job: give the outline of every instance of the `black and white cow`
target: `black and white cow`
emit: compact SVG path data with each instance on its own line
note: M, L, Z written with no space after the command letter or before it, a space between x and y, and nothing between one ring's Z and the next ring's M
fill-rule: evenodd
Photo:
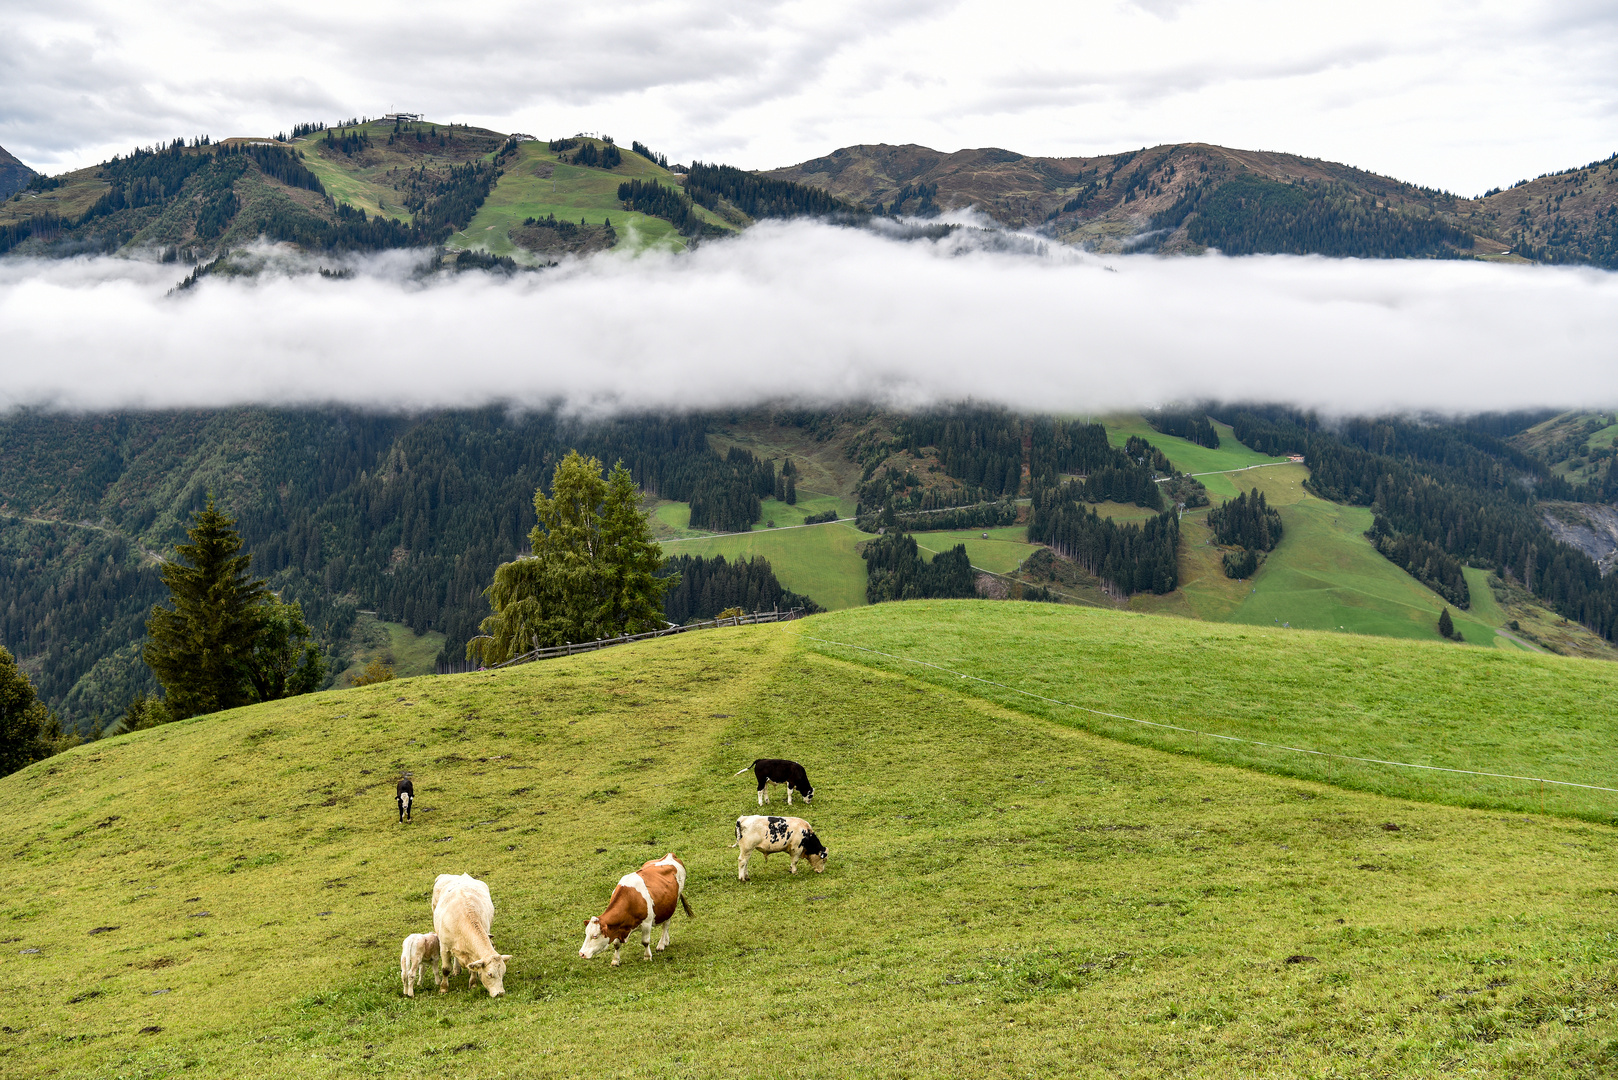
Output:
M406 777L398 781L396 792L396 799L398 806L400 823L404 822L410 818L411 809L413 801L413 784L410 778Z
M787 852L791 858L790 872L795 874L798 860L803 858L816 873L823 872L829 853L808 823L801 818L758 815L739 817L736 822L736 841L731 847L740 847L738 873L739 880L747 882L749 856L756 851L767 857L770 853Z
M769 801L767 785L773 783L785 785L787 789L787 803L791 806L794 789L801 795L806 803L811 802L814 792L803 766L797 762L785 759L757 759L748 767L732 775L740 775L752 769L757 779L758 805L762 806Z

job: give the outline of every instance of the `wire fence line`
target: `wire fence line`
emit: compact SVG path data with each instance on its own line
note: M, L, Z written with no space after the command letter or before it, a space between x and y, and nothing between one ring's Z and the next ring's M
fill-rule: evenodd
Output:
M1229 735L1161 722L1150 721L1067 702L996 681L956 671L938 664L862 646L802 634L803 639L882 656L907 663L930 668L959 678L992 686L1020 695L1089 714L1144 726L1300 754L1353 762L1444 773L1503 779L1608 793L1618 793L1618 788L1531 776L1429 765L1324 751L1238 736Z

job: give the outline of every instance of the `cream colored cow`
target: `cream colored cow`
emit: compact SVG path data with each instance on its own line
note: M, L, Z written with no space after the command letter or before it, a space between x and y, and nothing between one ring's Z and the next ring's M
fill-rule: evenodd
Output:
M432 897L434 930L439 940L438 993L447 993L449 968L457 961L479 980L492 997L504 995L503 980L507 963L513 956L498 954L488 933L495 911L487 884L468 875L441 874L436 879Z

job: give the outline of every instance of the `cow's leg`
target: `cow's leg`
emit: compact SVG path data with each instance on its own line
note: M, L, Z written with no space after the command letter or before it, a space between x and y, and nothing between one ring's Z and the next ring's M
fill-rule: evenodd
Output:
M760 781L757 794L758 798L758 805L762 807L767 800L767 782Z
M613 958L610 966L615 967L620 966L621 959L620 952L623 942L623 940L614 943L613 952Z
M787 792L787 802L789 806L792 805L794 789L792 785L789 782L786 786Z
M659 952L666 950L670 942L670 924L672 920L672 915L670 921L663 923L662 934L656 947Z
M448 985L448 968L453 959L453 953L446 948L441 950L440 961L438 968L437 989L440 994L447 993Z
M791 873L795 874L799 855L795 852L791 854L791 861L789 869Z
M751 852L747 849L743 849L739 856L738 879L744 882L748 880L748 863Z
M653 924L649 918L648 921L642 925L642 941L645 958L647 960L653 959L653 953L651 945Z

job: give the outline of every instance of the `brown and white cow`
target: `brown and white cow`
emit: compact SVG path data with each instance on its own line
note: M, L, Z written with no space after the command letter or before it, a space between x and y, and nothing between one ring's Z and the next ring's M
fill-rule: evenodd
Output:
M400 958L401 976L405 996L412 997L424 971L423 967L425 960L437 961L439 954L439 938L434 932L426 934L411 934L404 939Z
M807 822L800 818L759 815L750 815L736 819L736 841L731 847L740 847L738 873L739 880L747 882L749 856L756 851L767 857L770 853L787 852L791 855L790 872L795 873L798 860L804 858L815 872L822 873L829 853Z
M436 880L432 897L434 929L439 941L438 993L447 993L449 968L457 962L469 970L469 989L475 976L493 998L503 995L503 978L512 955L498 954L489 935L494 908L487 884L469 875L440 874Z
M651 944L652 930L662 926L662 934L656 948L661 952L669 946L669 925L678 903L692 919L694 915L683 893L687 872L682 862L671 852L660 859L645 863L637 872L625 875L619 881L604 912L588 919L584 941L579 954L582 959L590 959L602 952L610 945L613 951L612 967L620 966L620 948L637 927L641 930L646 960L654 959Z

